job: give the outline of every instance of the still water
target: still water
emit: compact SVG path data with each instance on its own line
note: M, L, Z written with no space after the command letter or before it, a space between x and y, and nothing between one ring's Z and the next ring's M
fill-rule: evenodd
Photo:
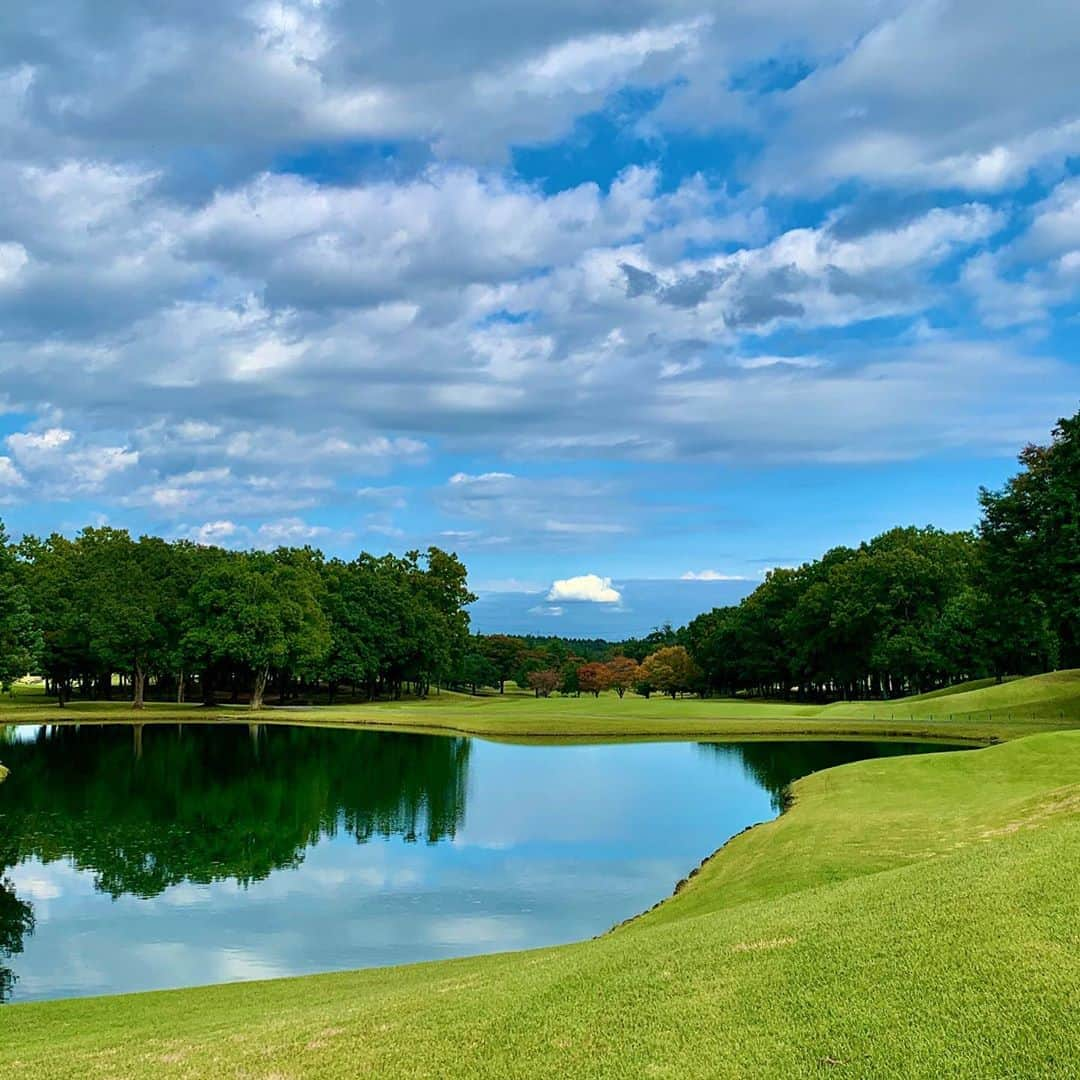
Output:
M0 759L12 772L0 788L0 997L13 1001L153 989L381 965L565 942L595 935L668 895L677 880L734 833L777 812L784 785L811 771L855 759L939 748L897 743L809 742L728 744L654 743L590 746L523 746L447 737L279 726L0 727Z

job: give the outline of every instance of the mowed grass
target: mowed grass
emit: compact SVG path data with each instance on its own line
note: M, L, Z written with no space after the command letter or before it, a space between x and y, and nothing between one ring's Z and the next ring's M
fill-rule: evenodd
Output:
M917 1077L1070 1077L1080 1074L1080 894L1080 732L1050 732L979 750L865 761L809 776L795 783L789 813L734 838L669 902L601 939L554 949L372 971L152 994L12 1006L0 1010L0 1075L24 1077Z
M760 737L885 737L980 741L1001 740L1048 729L1080 726L1080 671L1074 670L978 687L949 695L945 700L927 696L890 702L860 702L821 706L782 702L711 699L603 695L541 699L519 694L473 697L443 691L424 700L303 708L269 708L254 714L244 708L152 703L136 714L126 702L73 702L61 710L38 690L25 689L0 702L0 721L21 723L94 722L275 722L337 724L459 733L506 739L706 738L733 739Z

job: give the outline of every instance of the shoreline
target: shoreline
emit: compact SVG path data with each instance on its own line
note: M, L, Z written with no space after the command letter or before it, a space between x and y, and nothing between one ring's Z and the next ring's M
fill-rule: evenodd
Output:
M949 1030L923 1065L947 1073L952 1036L979 1039L985 1051L1016 1064L1017 1033L1010 995L1035 993L1019 959L1050 934L1064 986L1080 978L1080 964L1066 947L1073 922L1065 910L1052 924L1020 895L1055 895L1080 913L1080 897L1068 891L1070 846L1080 845L1080 821L1062 790L1080 789L1080 732L1049 732L972 754L948 753L869 759L809 774L792 784L794 801L778 815L740 831L704 860L657 906L591 940L543 949L261 981L214 984L187 989L21 1003L4 1008L9 1033L0 1058L28 1076L49 1076L57 1036L77 1028L81 1033L64 1066L88 1075L161 1075L163 1062L176 1060L190 1076L274 1069L284 1075L340 1075L341 1067L388 1076L429 1074L434 1063L459 1076L565 1075L576 1067L565 1055L580 1046L578 1063L624 1061L626 1030L616 1019L644 1006L650 1021L632 1031L655 1053L669 1053L672 1024L692 1034L668 1074L697 1075L702 1061L728 1063L719 1075L747 1074L747 1047L767 1057L773 1075L796 1074L814 1063L805 1057L834 978L851 989L856 1011L835 1034L882 1074L911 1059L906 1027L891 1025L890 1017L909 1014L948 978L955 994L970 994L970 983L945 949L960 914L969 921L965 949L978 948L987 1000L939 1015L934 1031ZM866 949L891 967L856 993ZM863 1029L866 1007L882 1010L889 1040ZM881 926L893 927L890 950L880 953ZM410 1040L400 1041L401 1016L409 1016ZM719 1008L725 1016L720 1028L705 1022ZM1015 957L1000 943L1015 943Z

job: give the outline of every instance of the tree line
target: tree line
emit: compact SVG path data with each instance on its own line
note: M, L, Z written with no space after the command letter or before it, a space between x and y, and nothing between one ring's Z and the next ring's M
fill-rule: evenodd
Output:
M459 558L436 548L394 556L328 559L312 547L237 552L89 527L72 540L59 535L10 543L0 522L0 685L30 671L42 673L61 704L74 693L108 698L119 674L138 708L148 693L213 702L223 693L258 708L269 691L283 701L319 692L331 703L339 693L398 697L406 687L423 696L433 684L476 691L513 682L541 696L604 692L734 694L822 699L900 696L967 679L1080 666L1080 413L1057 424L1047 445L1028 445L1019 456L1021 470L999 490L980 490L982 521L974 531L947 532L931 527L895 528L855 547L838 547L799 567L774 569L742 603L705 612L677 631L667 624L644 637L622 641L469 634L467 572Z
M1047 445L1028 445L1018 457L1022 469L999 490L980 489L981 523L974 531L947 532L931 527L894 528L856 547L838 547L797 568L775 568L743 602L704 613L677 631L666 625L644 638L615 643L493 636L475 638L465 661L472 683L502 688L507 679L532 688L538 694L634 690L830 700L840 698L886 698L921 692L964 680L1080 666L1080 413L1058 422Z
M1022 469L999 490L980 489L981 521L976 531L948 533L934 528L895 528L855 548L839 547L796 569L777 569L741 604L713 610L694 619L679 635L702 672L702 691L803 697L810 699L889 697L925 691L964 680L1080 666L1080 413L1058 422L1047 445L1028 445L1018 457Z
M420 695L449 677L459 664L470 634L467 607L475 598L467 589L465 567L458 558L437 548L379 557L364 553L350 561L326 557L313 547L257 551L234 551L147 536L136 538L117 528L85 528L73 539L57 534L10 543L0 523L0 684L30 672L39 673L62 706L75 692L90 698L110 698L118 680L139 709L149 693L179 701L195 697L210 705L221 695L260 708L269 692L282 701L303 697L319 686L331 702L338 693L399 697L406 686Z
M474 636L461 664L461 687L474 693L488 686L504 694L507 681L531 690L538 697L548 697L556 691L564 695L598 694L612 690L620 698L630 691L646 697L656 692L673 696L699 689L701 674L684 646L676 642L677 634L668 626L655 631L645 639L634 639L614 644L600 639L527 638L500 634Z

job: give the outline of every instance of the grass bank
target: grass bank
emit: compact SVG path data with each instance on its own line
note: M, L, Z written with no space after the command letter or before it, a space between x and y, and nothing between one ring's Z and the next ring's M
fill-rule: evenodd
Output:
M407 967L142 995L11 1006L0 1011L0 1075L27 1077L420 1077L789 1077L844 1076L1065 1077L1080 1073L1080 1040L1075 1039L1080 990L1080 894L1074 879L1080 860L1080 731L1046 733L975 751L865 761L813 775L795 783L793 808L781 818L736 837L672 900L602 939L560 948Z
M245 709L152 703L136 715L125 702L73 702L61 711L38 691L24 691L0 703L0 722L42 723L143 722L285 722L335 724L467 734L506 739L543 738L572 739L643 738L743 739L757 737L888 737L983 742L1009 739L1040 731L1080 726L1080 671L1068 671L963 690L947 696L821 706L714 699L620 698L614 695L538 699L523 695L473 697L445 692L425 700L306 708L270 708L254 714Z

